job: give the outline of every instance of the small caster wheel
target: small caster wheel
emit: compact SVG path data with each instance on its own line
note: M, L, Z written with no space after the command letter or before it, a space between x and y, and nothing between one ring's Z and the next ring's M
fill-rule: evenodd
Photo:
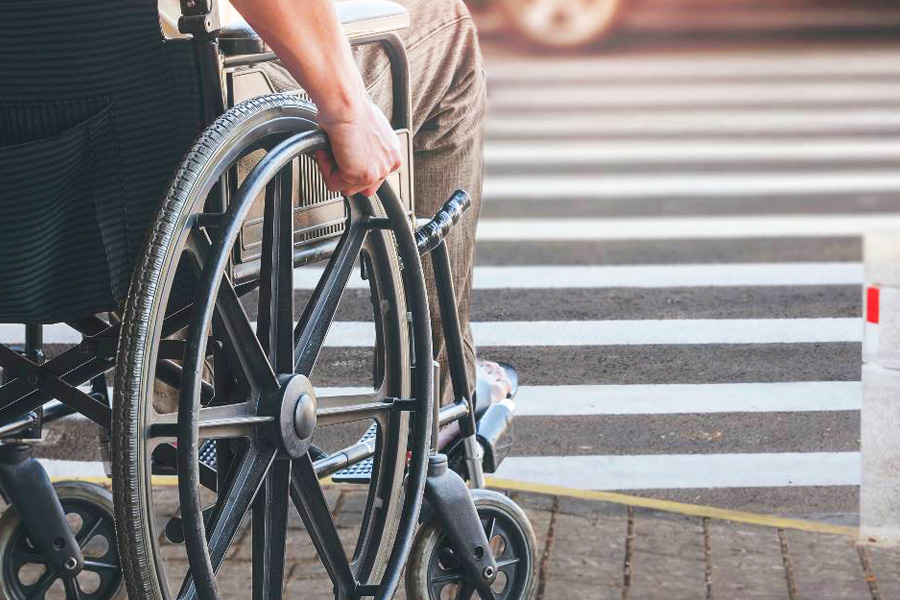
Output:
M0 599L5 600L111 600L124 600L126 596L115 538L112 495L105 488L84 482L62 482L53 484L69 523L84 556L84 568L74 579L66 580L59 578L47 569L40 554L33 546L15 510L10 508L0 518Z
M492 587L496 600L530 600L535 592L536 541L530 522L522 509L506 496L489 490L475 489L470 492L488 537L498 568L498 576ZM408 600L468 600L476 596L475 587L466 581L460 564L440 523L433 517L420 527L413 544L406 572L406 592Z

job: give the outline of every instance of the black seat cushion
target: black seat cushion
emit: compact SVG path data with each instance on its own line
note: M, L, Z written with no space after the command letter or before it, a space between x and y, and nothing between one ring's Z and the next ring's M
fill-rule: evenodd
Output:
M4 41L0 46L0 282L0 322L57 322L116 308L126 295L136 256L180 159L201 129L201 101L195 45L186 40L164 40L160 30L156 0L3 0Z

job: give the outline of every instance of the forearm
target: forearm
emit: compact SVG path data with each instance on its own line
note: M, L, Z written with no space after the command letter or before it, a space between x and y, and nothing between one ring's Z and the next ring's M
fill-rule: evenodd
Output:
M352 57L349 45L342 31L333 0L232 0L233 5L276 53L284 65L318 106L323 121L335 123L349 120L366 100L365 88Z

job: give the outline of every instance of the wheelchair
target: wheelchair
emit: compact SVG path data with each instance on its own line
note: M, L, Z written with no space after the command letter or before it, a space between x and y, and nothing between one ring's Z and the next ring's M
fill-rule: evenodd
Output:
M142 599L247 597L271 599L283 596L296 536L306 535L337 599L392 597L405 572L407 598L531 598L535 582L535 541L526 514L507 497L484 489L484 471L493 471L508 451L513 400L491 405L470 397L445 237L471 202L464 191L456 192L430 221L414 217L409 77L405 51L396 31L409 24L404 8L385 0L356 0L337 4L345 31L354 45L379 44L390 58L394 102L391 119L405 148L405 164L371 197L344 197L326 190L311 155L329 143L316 124L316 108L299 94L275 94L260 64L277 59L245 23L222 25L215 2L181 0L180 39L163 38L156 3L146 0L4 0L0 5L8 29L0 61L0 323L25 323L24 345L0 345L0 490L9 507L0 520L0 596L11 599ZM112 490L85 482L52 482L32 453L47 424L75 413L92 420L107 433ZM422 264L427 255L433 264L456 402L442 408L437 403L429 310ZM355 528L337 528L323 480L364 489ZM362 300L368 319L336 323L348 296ZM49 326L80 338L67 346L43 342ZM439 427L455 423L460 433L443 451L437 447ZM332 346L353 347L354 356L336 360Z

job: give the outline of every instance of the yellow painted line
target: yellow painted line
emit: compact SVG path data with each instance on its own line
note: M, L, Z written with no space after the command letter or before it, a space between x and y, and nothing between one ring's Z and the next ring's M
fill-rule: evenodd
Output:
M689 516L701 517L773 528L788 529L842 536L857 537L859 533L857 528L749 512L630 495L612 492L592 491L533 483L501 479L489 477L486 481L490 487L513 491L536 493L640 507ZM52 481L81 481L109 486L111 480L106 477L54 477ZM153 476L152 485L171 486L177 485L177 476ZM333 480L329 477L321 481L322 485L331 485Z
M592 491L487 477L487 482L490 487L514 491L529 492L640 507L683 515L715 519L774 528L798 530L816 533L857 537L859 532L857 528L797 519L785 518L771 515L726 509L630 495L612 492Z
M51 477L51 482L76 481L96 484L108 487L111 486L111 478L104 476L80 476L78 477ZM159 475L151 477L151 484L155 486L177 486L177 476L172 475L168 476L163 476ZM332 485L333 483L330 476L319 481L321 485Z

